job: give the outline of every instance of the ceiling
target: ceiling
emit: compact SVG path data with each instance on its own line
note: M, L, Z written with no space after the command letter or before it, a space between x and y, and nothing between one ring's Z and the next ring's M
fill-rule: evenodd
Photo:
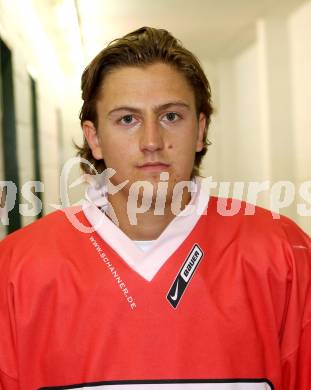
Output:
M80 50L84 65L110 41L142 26L149 26L167 29L177 37L201 59L215 60L225 56L233 50L238 50L241 45L247 45L255 36L256 21L260 18L269 15L285 16L289 12L301 4L304 0L167 0L44 0L33 0L34 5L46 28L52 37L54 45L61 58L62 65L66 72L71 71L77 61L77 52Z

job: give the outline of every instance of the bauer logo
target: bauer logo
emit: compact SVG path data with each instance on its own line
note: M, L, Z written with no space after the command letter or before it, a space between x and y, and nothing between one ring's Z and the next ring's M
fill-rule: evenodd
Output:
M182 269L181 274L181 275L185 282L188 282L190 279L200 261L203 256L203 252L202 251L199 247L198 245L195 245L187 259L187 260Z
M266 379L226 379L208 380L201 379L197 380L193 379L188 379L184 380L180 380L136 381L115 381L91 383L64 386L50 387L45 387L38 390L64 390L68 389L103 390L273 390L274 388L271 382Z
M183 294L200 262L204 255L201 249L198 244L195 244L186 259L175 279L167 295L167 299L174 308L176 308Z

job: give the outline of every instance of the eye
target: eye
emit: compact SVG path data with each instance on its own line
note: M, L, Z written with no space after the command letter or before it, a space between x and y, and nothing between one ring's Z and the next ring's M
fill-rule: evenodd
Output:
M169 112L165 114L164 117L167 121L171 122L175 122L179 119L181 118L180 115L174 112Z
M133 124L133 115L129 114L128 115L124 115L124 116L120 118L118 122L122 123L123 124L128 125Z

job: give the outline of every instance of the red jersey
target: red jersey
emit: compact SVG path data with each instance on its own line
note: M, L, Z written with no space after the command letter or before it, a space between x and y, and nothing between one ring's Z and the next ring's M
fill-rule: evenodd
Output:
M197 218L196 222L178 246L165 257L162 250L170 240L169 231L163 234L158 247L151 248L150 253L133 253L131 260L125 260L127 250L131 251L130 239L120 236L120 251L105 240L105 232L82 232L73 227L63 211L57 211L10 235L0 243L0 389L15 390L54 389L159 390L265 390L311 390L311 240L288 218L273 219L268 211L257 207L253 216L244 215L244 202L239 213L230 217L221 216L217 211L217 198L211 198L206 213ZM76 216L85 227L91 227L90 221L81 210Z

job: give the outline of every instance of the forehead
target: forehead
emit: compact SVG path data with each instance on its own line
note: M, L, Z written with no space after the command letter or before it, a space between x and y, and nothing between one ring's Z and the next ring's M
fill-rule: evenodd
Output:
M171 101L181 100L193 107L195 106L193 89L183 74L168 64L157 63L152 65L142 66L127 66L114 70L106 76L102 84L98 104L101 109L110 110L114 105L125 104L132 104L143 107L165 104Z

